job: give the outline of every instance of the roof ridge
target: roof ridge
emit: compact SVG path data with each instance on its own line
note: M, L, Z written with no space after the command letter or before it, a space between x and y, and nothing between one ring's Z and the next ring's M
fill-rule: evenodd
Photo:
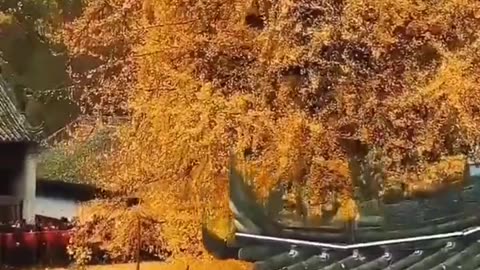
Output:
M421 235L413 237L407 237L376 241L370 241L359 243L350 244L321 242L297 239L278 237L271 236L237 232L235 236L246 239L275 243L288 244L298 246L302 246L343 250L350 250L362 248L378 247L383 246L407 243L418 242L430 240L445 239L460 237L465 237L480 232L480 226L472 226L465 229L446 233L434 233L425 235Z

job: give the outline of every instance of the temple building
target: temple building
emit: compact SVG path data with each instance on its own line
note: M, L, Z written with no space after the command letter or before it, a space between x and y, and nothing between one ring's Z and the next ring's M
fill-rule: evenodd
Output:
M12 98L13 94L4 80L0 76L0 222L2 223L25 219L26 222L31 224L35 222L34 203L35 199L36 179L36 153L37 145L35 142L33 134L27 123L25 118L17 109Z
M324 218L320 219L308 215L302 216L282 212L282 189L272 190L265 203L258 199L247 179L232 165L229 177L230 205L234 219L235 235L225 239L208 229L208 224L203 225L203 244L212 255L222 259L233 258L253 263L253 269L280 270L322 269L326 270L339 269L371 270L378 269L398 270L455 269L480 269L480 179L478 163L473 161L461 162L465 176L460 186L451 185L449 189L443 189L422 197L406 197L396 201L387 202L381 199L373 199L367 197L368 201L356 200L359 215L352 220Z

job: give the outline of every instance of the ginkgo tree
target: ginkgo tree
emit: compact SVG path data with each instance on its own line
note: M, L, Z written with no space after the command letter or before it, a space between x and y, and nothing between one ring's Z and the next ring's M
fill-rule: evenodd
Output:
M350 160L354 157L374 157L372 162L381 162L385 184L401 182L411 185L439 182L462 170L462 162L450 162L449 156L474 156L480 137L479 93L479 51L480 1L389 0L249 1L223 0L194 1L176 0L112 1L90 0L81 19L68 26L65 34L72 52L92 55L103 63L91 70L91 78L97 78L96 84L90 84L95 97L112 101L113 107L127 105L132 122L118 130L120 141L100 170L91 171L101 186L141 198L140 207L144 214L158 221L162 226L146 226L146 230L161 230L161 245L171 254L202 255L200 224L213 215L229 215L226 175L230 153L234 152L243 162L239 166L255 179L254 183L259 195L265 196L272 187L280 182L288 183L294 196L308 202L307 211L316 212L329 197L348 198L352 195ZM125 241L129 226L119 220L112 233L125 240L110 243L115 250L128 247ZM121 105L115 103L120 96Z

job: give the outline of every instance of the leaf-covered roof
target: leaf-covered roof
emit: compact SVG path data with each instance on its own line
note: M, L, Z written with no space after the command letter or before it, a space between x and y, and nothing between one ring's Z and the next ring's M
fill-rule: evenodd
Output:
M4 79L0 76L0 142L28 142L33 141L33 137L28 127L25 117L19 112L15 106L13 101L10 97L8 91L10 91L7 84Z
M317 270L350 269L361 270L386 269L390 270L461 269L480 269L480 181L472 177L476 174L470 173L471 181L461 190L453 190L427 198L404 200L396 203L382 204L381 209L375 216L375 211L360 211L360 218L353 224L337 224L326 221L316 227L308 225L308 217L301 217L305 225L294 226L284 225L285 217L274 217L269 209L259 203L251 187L243 176L232 166L229 177L230 195L230 208L234 214L235 236L244 240L236 242L238 250L237 255L238 259L254 263L254 269L277 270L283 269L294 270ZM210 232L204 230L204 246L218 257L221 249L214 246L214 242L221 243ZM372 202L365 206L360 203L359 208L376 208ZM376 222L372 219L367 223L364 217L377 217ZM266 206L271 200L269 195Z

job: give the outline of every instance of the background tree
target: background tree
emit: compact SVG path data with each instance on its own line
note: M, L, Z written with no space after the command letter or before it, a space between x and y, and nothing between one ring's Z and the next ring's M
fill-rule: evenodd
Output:
M112 133L116 128L108 125L96 126L89 122L79 124L72 130L70 138L49 144L38 156L37 177L41 179L56 180L95 185L95 182L91 183L92 179L89 170L93 166L101 166L103 162L104 157L103 153L114 147L115 142L115 138Z
M24 112L30 122L35 125L43 124L46 135L50 134L59 129L74 118L78 112L68 88L70 83L66 69L66 57L61 53L64 49L61 43L53 42L52 35L66 21L71 20L81 12L81 1L77 0L58 1L54 0L45 1L31 0L14 1L8 0L1 0L0 5L0 50L2 74L10 83L14 89L20 110Z
M409 185L442 181L456 167L442 166L445 157L456 155L473 155L479 140L479 75L478 27L480 23L479 2L474 0L366 1L361 0L283 1L183 1L146 0L141 2L89 0L83 17L68 27L69 50L94 55L106 63L119 64L117 71L134 69L128 78L121 76L116 83L109 83L119 75L108 68L93 68L99 78L96 82L101 97L120 97L121 109L127 102L133 121L119 130L119 147L109 152L108 161L95 172L99 185L141 198L140 208L144 214L159 222L162 238L161 244L174 254L184 253L200 255L200 223L209 215L227 215L226 169L231 150L245 161L242 168L254 177L259 195L266 195L272 186L282 181L291 184L292 192L307 198L309 211L316 212L327 197L348 198L352 192L348 159L372 147L379 153L386 183L403 182ZM123 240L128 231L119 229L111 232ZM78 29L90 29L89 34L81 36ZM124 241L114 247L130 248ZM120 18L128 24L117 24Z

